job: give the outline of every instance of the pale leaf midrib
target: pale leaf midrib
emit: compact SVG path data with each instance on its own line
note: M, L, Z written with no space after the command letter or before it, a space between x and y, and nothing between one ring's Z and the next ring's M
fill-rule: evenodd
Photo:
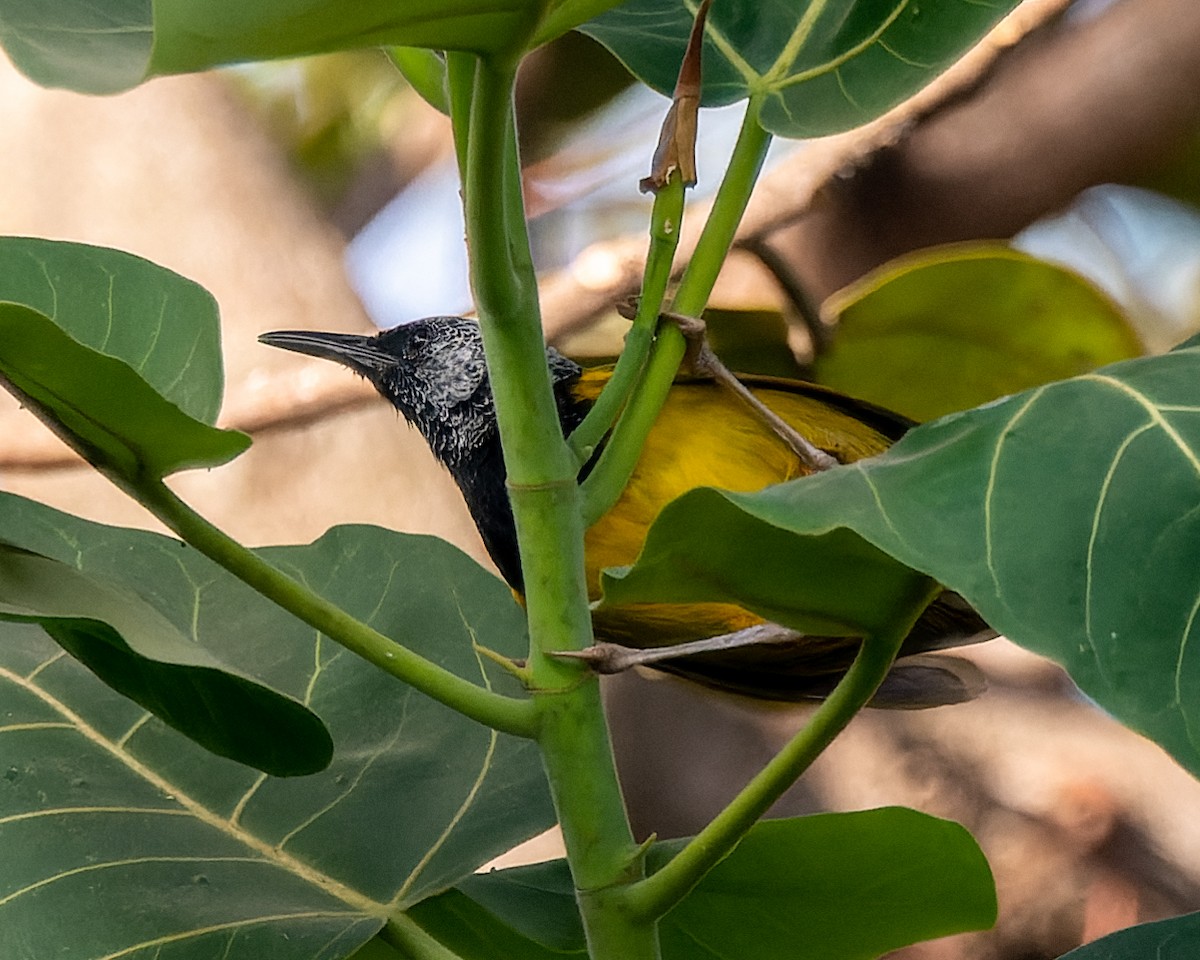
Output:
M884 19L874 31L857 44L826 62L793 74L789 72L803 45L799 45L789 59L785 59L786 48L766 76L769 87L776 92L838 70L844 64L858 56L877 43L883 35L909 4L911 0L901 0L888 17ZM903 62L908 62L895 53L889 50L892 55Z

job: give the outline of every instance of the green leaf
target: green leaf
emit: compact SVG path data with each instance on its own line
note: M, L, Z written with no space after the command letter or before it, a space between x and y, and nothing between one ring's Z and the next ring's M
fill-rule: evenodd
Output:
M1200 912L1161 921L1139 925L1114 933L1076 949L1063 956L1061 960L1155 960L1193 960L1200 952Z
M450 109L447 87L447 68L444 58L435 51L416 47L389 47L386 51L389 58L413 90L427 103L445 115L449 115Z
M404 956L383 941L379 936L369 941L351 955L347 960L407 960Z
M921 940L990 927L996 920L995 890L987 862L970 834L960 825L902 808L767 821L756 824L734 853L715 867L689 896L661 921L664 960L721 960L728 957L752 957L757 960L871 960L883 953ZM675 842L651 852L651 866L662 859Z
M646 602L678 603L725 602L738 604L767 619L812 635L875 635L902 617L915 617L929 600L929 580L846 529L816 525L803 537L745 512L740 496L711 488L697 488L667 505L652 525L635 565L602 572L600 610Z
M154 41L152 24L153 0L109 0L101 5L88 0L0 0L0 42L15 66L35 82L48 87L66 87L85 93L112 93L132 87L143 79Z
M922 88L956 60L1014 6L1017 0L980 3L975 0L828 0L765 4L750 0L715 3L708 16L704 54L703 105L714 106L752 97L760 101L760 122L770 132L787 137L815 137L853 128L869 121ZM672 92L697 4L675 0L632 0L588 22L580 28L609 48L640 79L664 94Z
M0 383L91 464L118 482L131 483L159 478L186 468L220 465L234 458L249 446L251 438L237 431L217 429L191 417L156 392L129 365L81 345L44 314L23 306L0 302Z
M527 909L536 912L543 928L561 924L573 924L575 935L569 944L558 948L546 946L541 940L553 935L547 930L535 928L532 934L525 933L507 917L499 916L456 888L446 891L415 906L408 915L463 960L539 960L588 959L583 930L570 885L570 877L566 861L553 861L553 867L515 868L537 870L539 877L551 876L552 880L567 883L566 895L540 898L531 890ZM497 881L487 886L487 892L504 896ZM516 871L504 871L482 875L488 879L497 878ZM511 879L514 885L519 886L529 881L527 877Z
M817 379L833 388L921 420L976 406L1005 395L1142 354L1138 338L1115 303L1078 274L991 241L935 248L899 258L831 297L824 305L823 315L838 326L831 350L816 360Z
M114 249L71 242L21 237L0 237L0 301L23 305L50 318L76 341L105 355L125 362L161 395L190 416L211 426L216 420L224 396L219 311L213 296L198 284L148 260Z
M721 960L732 957L761 960L863 960L917 941L992 926L997 912L990 868L974 840L962 826L899 807L768 821L757 823L736 850L703 878L694 890L659 923L664 960ZM500 955L534 959L582 955L584 944L566 864L560 861L472 876L453 891L422 904L412 915L425 926L450 938L445 942L469 960ZM654 844L648 860L651 870L659 868L685 841ZM486 951L489 941L507 943L504 953Z
M219 411L223 385L218 312L212 297L197 284L141 258L110 249L65 242L25 238L0 238L0 382L86 459L111 476L129 481L159 477L191 467L220 465L232 459L249 447L249 438L239 432L212 428Z
M316 773L330 764L333 743L320 719L302 704L229 669L131 590L123 589L94 574L85 574L72 566L0 543L0 619L38 623L63 647L107 683L207 749L278 777Z
M1187 336L1200 329L1200 210L1147 189L1102 183L1084 190L1064 209L1036 221L1011 238L1013 247L1079 272L1115 299L1150 354L1166 352Z
M574 887L567 863L563 858L523 867L480 874L466 878L452 891L480 908L521 936L557 954L570 954L585 950L585 934L577 907ZM471 915L469 910L463 909L464 918Z
M710 346L730 369L742 374L755 374L805 380L804 373L798 364L788 342L788 325L782 314L776 310L760 309L710 309L704 311L705 332Z
M185 546L167 536L88 523L15 497L0 496L0 526L7 539L94 576L101 571L135 585L148 605L225 662L300 701L325 719L335 744L330 767L314 777L275 779L207 753L108 688L29 624L0 624L0 730L5 746L0 776L0 956L115 956L139 949L168 960L340 957L351 953L379 930L385 915L452 885L504 850L550 826L554 820L537 751L531 743L497 734L436 703L323 638ZM267 548L264 556L337 604L455 672L508 693L520 693L517 682L478 656L475 641L513 657L525 649L524 616L503 584L447 543L365 527L341 527L308 546Z
M720 530L678 575L716 584L727 574L718 563L732 554L723 541L754 537L766 526L777 540L790 532L816 549L821 538L861 536L866 542L964 595L992 626L1015 642L1063 664L1083 690L1123 723L1157 741L1195 774L1200 769L1200 659L1200 618L1200 347L1192 346L1162 356L1128 361L917 427L883 455L751 495L718 495L746 512L741 524L723 516ZM716 493L695 490L667 507L658 523L702 528ZM755 562L773 581L784 576L773 552L762 551ZM713 586L691 591L723 599L727 595Z
M312 0L300 5L288 0L242 3L235 0L111 0L99 6L90 0L0 0L0 41L17 67L37 83L89 93L115 93L135 86L152 76L190 72L235 62L272 59L355 48L404 46L489 53L521 50L545 18L540 31L544 42L618 0L571 0L549 4L533 0L357 0Z

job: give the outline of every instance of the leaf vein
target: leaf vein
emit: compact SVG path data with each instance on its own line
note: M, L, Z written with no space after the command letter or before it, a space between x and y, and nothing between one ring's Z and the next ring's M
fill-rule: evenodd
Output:
M1085 558L1084 597L1084 636L1097 670L1107 684L1108 680L1095 638L1093 618L1093 605L1096 544L1098 540L1101 520L1109 495L1113 480L1126 452L1136 439L1153 428L1152 424L1145 424L1139 428L1130 432L1117 448L1102 480L1092 518Z
M754 88L761 79L761 75L738 51L735 44L713 23L712 19L707 19L705 26L705 34L707 38L717 49L721 55L734 69L741 76L748 87ZM685 6L693 19L700 5L691 0L685 0Z
M101 814L127 814L177 816L190 817L191 813L183 809L171 808L104 806L80 806L42 809L13 814L0 818L0 825L46 817Z
M909 4L912 0L902 0L880 24L875 31L858 43L826 62L788 76L782 75L772 85L778 88L783 88L805 82L838 69L843 65L863 53L877 43ZM774 67L770 74L774 76Z
M41 673L50 666L67 656L66 651L59 649L54 655L48 658L33 669L30 673L26 675L25 680L31 682Z
M265 865L277 868L278 865L259 857L205 856L145 856L92 863L60 872L28 885L0 898L0 907L4 907L25 895L63 880L88 873L142 864L157 863L196 863L245 862Z
M884 505L880 491L866 468L860 463L854 463L853 467L858 470L868 488L877 507L880 516L889 530L900 544L905 544L906 540L894 523Z
M321 890L368 915L383 915L384 906L350 887L314 869L218 815L146 765L128 751L106 738L74 711L47 691L27 681L4 667L0 667L0 677L25 689L65 718L78 733L99 749L110 754L135 774L175 801L199 821L233 839Z
M1197 619L1200 614L1200 596L1197 596L1189 612L1184 632L1182 637L1174 675L1174 687L1175 705L1180 711L1190 742L1194 745L1200 745L1200 739L1194 725L1191 713L1185 707L1183 696L1183 689L1184 681L1183 674L1184 662L1190 639L1197 625Z
M1091 380L1102 384L1121 392L1135 401L1147 412L1154 426L1161 430L1181 452L1196 474L1200 476L1200 458L1181 436L1173 425L1163 415L1162 408L1155 404L1144 394L1130 386L1110 376L1094 373L1080 377L1079 380Z
M351 794L374 764L398 742L403 734L410 696L404 698L404 707L392 736L369 756L343 790L323 807L315 811L286 834L275 844L274 849L280 851L297 836L330 812L347 797Z
M152 333L142 357L135 368L140 372L145 368L159 341L163 330L166 307L169 299L165 294L160 299L159 315L157 319L157 323L153 326Z
M97 960L118 960L150 947L160 947L198 937L227 930L235 930L268 923L292 920L311 920L355 917L354 914L344 911L318 911L314 910L261 916L195 928L141 942L94 959Z
M998 432L998 436L989 466L983 501L985 556L985 563L993 584L993 589L998 599L1002 597L1000 578L995 564L994 545L994 534L996 519L993 514L993 507L997 486L997 480L1003 448L1009 436L1016 425L1026 414L1043 394L1045 388L1039 387L1032 392L1024 403Z
M128 742L152 717L151 713L145 711L130 727L116 742L117 746L124 748Z
M63 722L43 721L39 722L17 723L0 726L0 733L17 732L21 732L46 729L74 729L71 724Z
M449 839L454 829L465 817L473 805L490 771L498 741L498 733L493 728L489 733L488 745L481 763L479 772L463 800L438 837L406 877L390 904L393 908L400 904L432 860ZM457 590L452 584L450 588L460 618L471 639L473 650L478 651L479 646L476 632L466 616ZM485 688L491 689L488 676L481 659L476 651Z
M924 70L930 70L934 69L934 65L929 63L914 60L905 56L891 46L881 38L878 41L878 45L888 54L898 61L912 67Z

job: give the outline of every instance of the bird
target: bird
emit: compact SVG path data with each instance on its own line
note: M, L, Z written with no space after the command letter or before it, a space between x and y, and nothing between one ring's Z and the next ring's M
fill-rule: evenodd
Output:
M458 487L488 553L503 578L520 598L523 578L496 415L479 323L458 316L434 316L406 323L374 335L295 330L268 332L258 338L266 345L338 362L363 377L417 430ZM806 475L812 469L742 401L712 379L676 378L620 499L585 532L586 575L591 599L598 598L601 570L633 564L655 517L669 501L700 485L747 493ZM861 637L815 637L776 630L774 642L658 660L651 666L727 693L775 704L821 700L831 691L856 656ZM903 642L897 661L872 700L875 707L915 709L972 700L984 686L980 672L965 659L929 653L996 636L962 596L945 589L925 610ZM739 375L738 379L769 409L841 464L883 452L914 424L907 418L816 384L781 378ZM593 611L595 638L626 647L658 649L770 626L751 612L729 603L640 604ZM564 437L581 423L611 375L612 366L584 367L547 345L546 358Z

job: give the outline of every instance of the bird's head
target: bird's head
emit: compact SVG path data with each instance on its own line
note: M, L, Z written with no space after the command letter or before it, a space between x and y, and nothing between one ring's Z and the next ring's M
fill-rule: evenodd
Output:
M265 344L336 361L362 375L419 430L439 460L453 469L495 435L496 422L481 333L477 322L459 317L439 316L406 323L374 336L312 331L282 331L263 334L259 339ZM581 368L552 348L546 350L555 385L577 378Z

